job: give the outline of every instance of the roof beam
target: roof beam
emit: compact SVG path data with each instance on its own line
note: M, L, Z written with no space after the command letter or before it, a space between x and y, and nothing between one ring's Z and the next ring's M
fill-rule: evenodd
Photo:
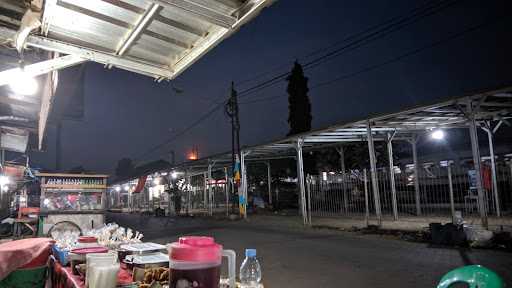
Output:
M34 103L25 101L18 99L6 96L0 96L0 103L5 103L3 104L22 106L30 109L37 110L39 109L39 105Z
M34 77L48 73L52 71L62 69L82 63L88 60L74 55L68 55L64 56L24 66L23 71L30 76ZM19 73L22 71L21 68L13 68L0 72L0 86L7 85L13 77L18 77Z
M156 15L154 19L155 20L163 23L170 26L189 33L200 37L204 37L206 33L200 30L185 24L179 22L172 19L170 19L160 15Z
M196 3L190 0L151 0L151 2L160 5L164 7L173 8L178 8L212 24L222 27L226 28L230 28L236 23L237 19L230 15L223 14L209 8Z
M500 102L483 102L479 105L483 106L488 107L512 107L512 103Z
M142 33L145 28L148 24L153 18L158 11L160 7L158 4L152 4L145 12L140 18L135 27L131 30L127 36L120 44L116 53L118 55L122 55L129 49L132 44Z
M136 72L156 78L173 78L173 71L168 67L159 66L143 62L123 58L119 56L91 49L65 43L55 40L33 35L32 35L27 38L26 45L32 47L39 48L44 50L79 56L88 60L101 63L107 65L112 65L127 70ZM4 27L0 27L0 40L12 40L17 31Z
M512 98L512 93L508 93L505 92L501 93L497 93L490 96L497 97L508 98Z

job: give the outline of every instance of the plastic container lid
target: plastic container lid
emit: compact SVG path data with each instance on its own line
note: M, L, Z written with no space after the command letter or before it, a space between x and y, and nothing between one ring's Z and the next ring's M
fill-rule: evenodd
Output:
M256 249L246 249L245 252L246 257L256 257L257 254L256 251L257 253Z
M80 254L78 255L93 253L107 253L108 251L108 249L104 247L88 247L84 248L80 248L72 249L71 252L75 254Z
M222 255L222 245L215 243L214 238L210 237L191 236L189 237L180 237L178 242L171 243L169 247L169 257L171 261L183 261L205 263L220 262Z
M97 238L93 236L81 236L78 238L78 242L81 243L97 243Z

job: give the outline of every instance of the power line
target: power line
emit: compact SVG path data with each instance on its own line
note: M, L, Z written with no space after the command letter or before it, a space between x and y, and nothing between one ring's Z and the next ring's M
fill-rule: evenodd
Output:
M453 0L451 1L446 1L420 8L414 10L419 10L410 15L399 17L377 30L367 35L362 35L367 32L376 29L374 28L368 29L361 33L351 36L345 39L357 39L337 49L312 60L303 65L303 69L306 70L317 66L338 56L367 44L399 30L420 20L443 10L459 2L461 0ZM250 94L254 93L274 85L278 83L290 74L290 72L282 73L268 80L262 82L239 92L240 98L246 97Z
M393 63L398 62L403 59L417 54L426 50L431 49L442 44L446 43L461 37L467 34L475 31L495 22L501 21L504 17L494 18L493 19L467 28L442 39L415 49L407 51L407 52L382 62L372 65L366 67L356 71L338 76L334 78L317 84L310 87L310 90L316 89L339 81L348 79L359 75L382 67ZM241 102L238 104L248 104L260 102L269 101L275 100L288 94L282 94L280 95L253 99L245 102Z
M348 37L341 41L342 43L352 39L356 40L328 53L321 56L305 64L304 69L312 68L321 64L346 52L356 49L370 42L378 39L431 15L447 8L461 0L455 0L451 1L442 1L436 4L429 4L433 2L427 2L427 4L411 11L417 11L411 14L400 17L396 17L381 24L372 27L360 33ZM224 102L218 104L212 109L191 124L183 130L164 142L153 147L139 157L141 158L158 150L182 136L210 117L216 111L224 105ZM240 92L238 94L240 98L274 85L291 73L289 72L278 74L272 78ZM238 103L241 104L247 104L272 100L277 97L268 97L264 98L256 99L252 101ZM321 48L305 57L314 55L329 48ZM383 25L385 26L367 35L363 35ZM361 35L362 39L356 39ZM347 51L348 47L352 49ZM317 88L313 86L311 89Z
M384 22L367 28L357 33L344 38L333 43L326 47L319 48L312 51L302 56L296 58L304 60L318 54L322 52L333 48L356 37L370 32L378 28L383 25L386 25L393 22L398 20L405 16L401 15L389 19ZM285 67L289 67L289 65L293 64L293 61L288 61L288 62L275 66L270 69L255 75L255 76L234 82L236 86L240 86L245 83L253 81L263 77L274 71L280 70ZM413 13L419 9L423 9L435 1L428 0L419 6L411 10L406 14Z
M165 141L159 144L154 146L134 159L134 161L140 160L144 157L149 155L155 152L178 139L180 137L184 135L201 123L207 119L212 115L218 110L223 107L225 103L220 103L204 114L199 118L184 129Z

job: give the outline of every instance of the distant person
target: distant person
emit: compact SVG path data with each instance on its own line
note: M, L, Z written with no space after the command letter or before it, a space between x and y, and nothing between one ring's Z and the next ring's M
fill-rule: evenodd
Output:
M177 189L175 189L173 194L173 198L175 213L178 217L180 215L181 211L181 207L182 201L181 192Z

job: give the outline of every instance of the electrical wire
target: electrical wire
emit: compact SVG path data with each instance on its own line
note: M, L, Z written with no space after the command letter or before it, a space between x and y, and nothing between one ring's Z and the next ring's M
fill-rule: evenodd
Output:
M310 52L307 54L296 58L303 61L304 60L320 53L327 50L334 48L339 45L352 39L356 38L356 37L370 32L378 28L383 25L387 25L404 17L404 15L399 15L401 16L396 16L382 23L372 26L361 31L357 33L344 38L333 43L326 47L320 48ZM288 67L294 62L289 60L288 62L281 64L270 69L255 75L255 76L241 80L235 81L235 86L237 87L241 86L246 83L251 82L269 74L270 72L274 72L283 68ZM419 9L423 9L435 1L428 0L421 5L413 9L406 14L413 13Z
M363 35L366 31L375 30L370 28L361 33L347 38L348 39L355 39L355 40L335 50L314 59L302 65L304 70L310 69L328 61L345 53L351 51L390 34L417 22L422 19L432 15L452 6L461 0L453 0L451 1L442 1L432 5L428 5L410 15L399 17L400 19L394 21L367 35ZM239 97L244 98L251 94L262 90L278 83L283 79L290 75L290 72L280 74L249 88L243 90L239 92Z
M192 123L184 129L174 135L160 144L154 146L134 159L134 162L137 162L137 160L143 160L140 158L143 158L157 151L162 148L178 139L180 137L186 134L191 130L207 119L211 116L217 111L224 106L225 103L219 103L221 104L215 106L210 110Z
M405 27L417 22L422 19L441 11L459 2L461 0L455 0L451 1L441 1L436 4L429 4L434 2L428 2L420 8L413 9L414 13L400 17L396 17L376 26L371 27L360 33L348 37L340 42L343 43L351 39L355 40L337 49L312 60L303 65L304 69L313 68L344 53L360 47ZM220 108L224 106L225 102L218 104L187 127L167 140L153 147L135 159L139 159L151 154L172 142L188 132L207 119ZM289 75L290 71L273 77L270 79L242 91L238 93L239 98L243 98L250 94L254 93L274 85ZM247 104L274 100L277 96L254 99L252 101L240 102L239 104ZM379 67L368 67L360 71L355 71L353 76ZM328 48L321 48L305 56L306 57L318 54ZM329 80L334 82L351 77L350 75L346 75L338 79ZM312 89L329 84L323 83L319 85L311 88ZM368 35L363 35L375 29L378 29ZM379 29L377 27L385 25ZM347 51L350 47L352 49Z
M499 17L497 18L493 17L492 19L470 27L439 40L415 49L410 50L402 54L382 62L372 65L366 67L356 71L338 76L326 81L318 83L309 88L310 91L333 83L351 78L359 75L363 73L369 72L393 63L398 62L406 58L435 47L462 37L467 34L504 19L504 17ZM282 94L277 96L268 96L261 98L256 98L243 102L239 102L240 105L276 100L288 94Z

